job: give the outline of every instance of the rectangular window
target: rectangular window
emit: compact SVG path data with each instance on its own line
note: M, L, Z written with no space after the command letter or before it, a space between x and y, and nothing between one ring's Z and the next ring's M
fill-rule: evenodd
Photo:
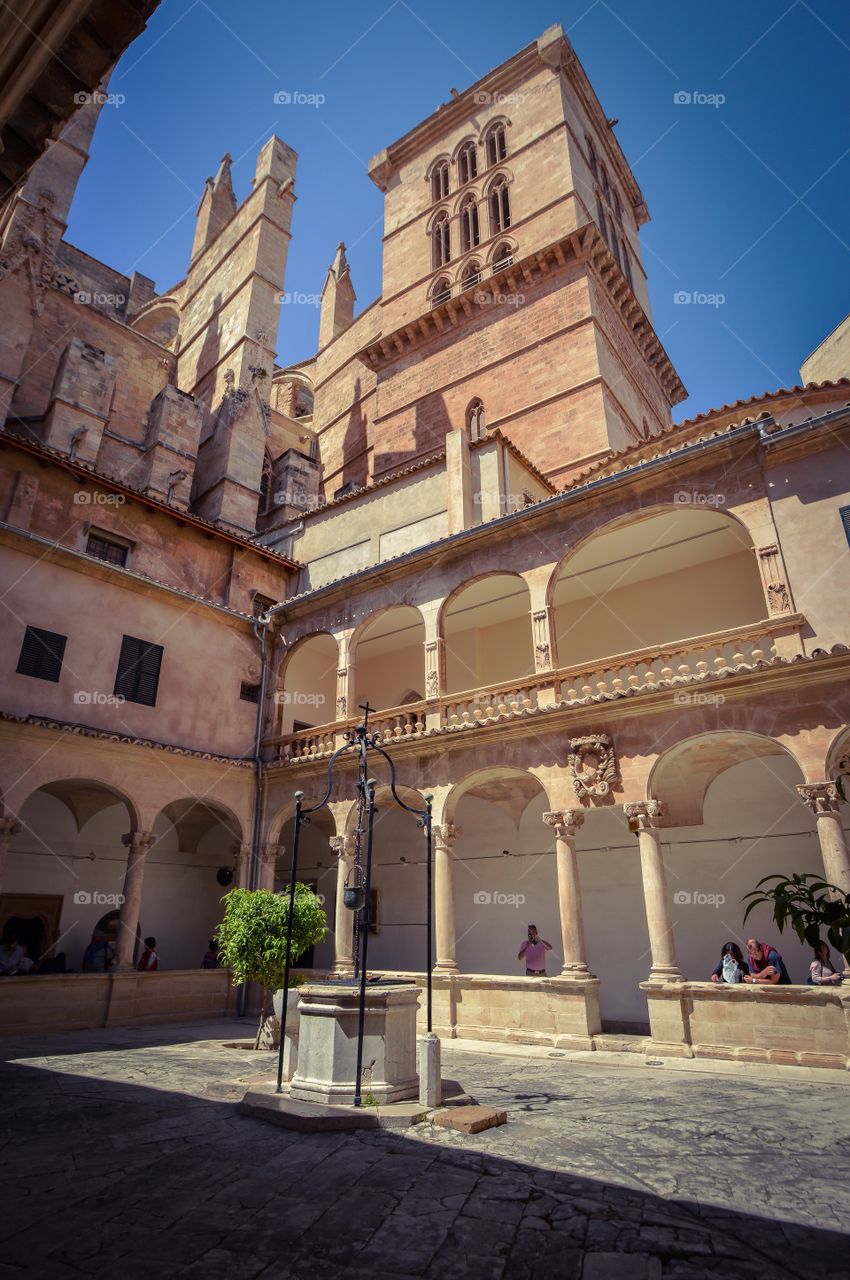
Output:
M155 707L156 702L163 647L137 638L124 635L123 639L114 688L114 694L119 695L128 701Z
M103 561L124 567L126 565L129 549L129 544L94 530L89 533L86 544L86 553Z
M25 632L16 669L17 673L44 680L55 682L59 681L67 638L66 636L36 627L26 626Z
M259 703L260 688L260 684L254 684L242 681L241 683L240 694L241 699L255 704Z
M253 597L253 617L259 617L273 607L277 602L268 597L257 592Z
M839 509L839 514L841 518L846 538L850 545L850 506L846 506Z

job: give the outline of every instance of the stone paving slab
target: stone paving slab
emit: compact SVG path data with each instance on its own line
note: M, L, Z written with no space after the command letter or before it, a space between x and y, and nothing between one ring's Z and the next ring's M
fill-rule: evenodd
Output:
M233 1023L106 1030L6 1042L0 1068L0 1195L0 1275L53 1280L117 1274L123 1280L154 1276L251 1279L421 1276L425 1280L742 1280L850 1280L850 1111L845 1090L826 1081L748 1069L729 1074L575 1062L571 1059L462 1050L444 1041L443 1063L480 1104L508 1111L508 1125L467 1136L425 1124L402 1132L294 1133L240 1115L230 1086L253 1087L273 1070L273 1055L223 1048L239 1034Z

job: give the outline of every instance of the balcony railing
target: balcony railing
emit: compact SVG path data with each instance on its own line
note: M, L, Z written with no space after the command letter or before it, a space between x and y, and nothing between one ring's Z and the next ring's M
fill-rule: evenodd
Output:
M714 676L751 670L776 658L776 635L795 631L802 620L797 615L786 615L747 626L659 646L651 646L597 661L544 672L510 683L477 689L381 711L370 718L370 726L388 744L423 738L440 731L461 731L499 722L508 722L532 714L622 697L631 693L682 689L712 682ZM264 744L280 763L299 763L328 757L341 742L341 735L357 723L357 718L352 718L292 734L266 738Z

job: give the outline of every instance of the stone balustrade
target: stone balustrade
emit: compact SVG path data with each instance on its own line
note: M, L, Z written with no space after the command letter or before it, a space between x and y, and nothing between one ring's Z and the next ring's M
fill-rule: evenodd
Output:
M651 646L591 664L575 665L537 674L511 683L489 686L384 710L372 715L369 726L387 744L426 737L437 732L459 732L570 706L669 689L683 702L709 701L717 677L758 670L761 666L788 660L779 651L778 639L796 633L800 619L794 615L659 646ZM354 717L291 734L266 738L264 744L278 762L287 764L304 763L328 757L342 741L342 734L359 722Z

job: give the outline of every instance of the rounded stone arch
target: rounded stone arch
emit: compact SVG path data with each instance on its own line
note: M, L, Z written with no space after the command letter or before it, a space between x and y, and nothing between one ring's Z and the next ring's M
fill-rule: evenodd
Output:
M486 256L486 263L492 270L501 269L512 264L515 259L517 251L517 242L515 238L509 235L503 234L496 238L488 250Z
M450 161L453 165L457 165L460 156L465 147L471 146L475 148L477 158L477 152L479 143L477 137L472 132L463 136L456 144L449 156Z
M339 641L330 631L320 630L308 632L298 637L283 654L278 670L275 694L279 732L285 734L292 732L295 724L307 724L311 727L335 722L336 716L336 683L340 660Z
M287 368L277 372L272 379L273 407L293 418L312 416L315 390L313 382L309 375L299 369Z
M791 762L799 775L797 782L805 782L805 771L799 759L785 744L773 738L747 730L721 729L694 735L670 746L657 758L650 771L647 781L647 799L659 800L664 807L661 825L668 827L701 826L704 822L705 799L711 785L727 771L751 760L778 757ZM789 803L796 797L789 794Z
M850 799L850 726L845 725L840 729L831 742L827 751L824 772L824 779L833 780L839 775L847 777L845 789Z
M425 640L426 628L424 615L417 605L405 602L397 602L379 607L359 622L349 640L349 660L354 670L353 689L355 706L368 700L378 710L400 706L403 695L411 689L425 687Z
M522 575L511 570L493 569L474 576L458 584L441 603L437 621L438 634L442 638L445 657L445 686L448 693L462 692L487 685L503 684L531 676L534 672L533 638L530 614L531 600L528 583ZM471 661L469 640L452 642L452 638L470 630L488 630L502 626L499 647L489 646L489 657L485 666L477 658ZM466 592L470 594L461 612L459 603ZM508 580L512 581L516 589L507 593ZM465 671L467 682L462 678Z
M532 771L518 766L494 764L472 771L453 785L445 797L442 807L442 822L452 824L457 822L459 806L465 797L478 798L503 810L518 829L523 816L531 803L540 796L544 799L547 810L550 806L550 799L544 782ZM513 795L505 783L514 784Z
M765 621L768 611L750 529L740 517L717 507L658 503L635 512L626 512L594 528L569 549L553 569L547 585L547 604L551 607L558 665L567 666ZM694 571L701 585L694 587Z
M431 238L438 224L446 220L451 224L454 220L455 216L448 203L444 201L434 207L430 213L426 222L426 236Z
M285 828L294 821L295 807L294 798L290 798L281 806L277 808L273 817L267 825L267 843L281 845ZM322 829L326 828L329 836L340 834L340 826L332 808L325 805L315 813L310 815L311 825L317 821ZM310 808L317 804L325 792L323 787L314 792L305 794L303 802L304 808Z
M131 319L129 327L162 346L174 350L179 331L181 319L181 311L177 299L170 295L155 298L140 309Z
M154 820L154 827L167 825L167 829L175 832L180 847L184 852L197 853L202 842L217 826L222 828L234 846L241 844L246 838L244 823L235 810L218 799L197 798L191 795L173 799L164 804Z
M508 131L512 126L512 120L506 114L500 114L488 120L482 127L479 132L478 139L478 144L484 149L485 159L487 155L486 147L488 139L500 127L505 130L506 136Z
M37 769L35 782L30 774L27 792L16 806L19 815L38 792L42 792L60 801L69 810L79 835L89 820L101 812L118 804L124 804L128 817L128 831L133 833L141 829L141 809L131 797L113 782L97 776L81 761L78 774L64 768L61 777L51 777L49 768L44 770L46 776L39 779Z

